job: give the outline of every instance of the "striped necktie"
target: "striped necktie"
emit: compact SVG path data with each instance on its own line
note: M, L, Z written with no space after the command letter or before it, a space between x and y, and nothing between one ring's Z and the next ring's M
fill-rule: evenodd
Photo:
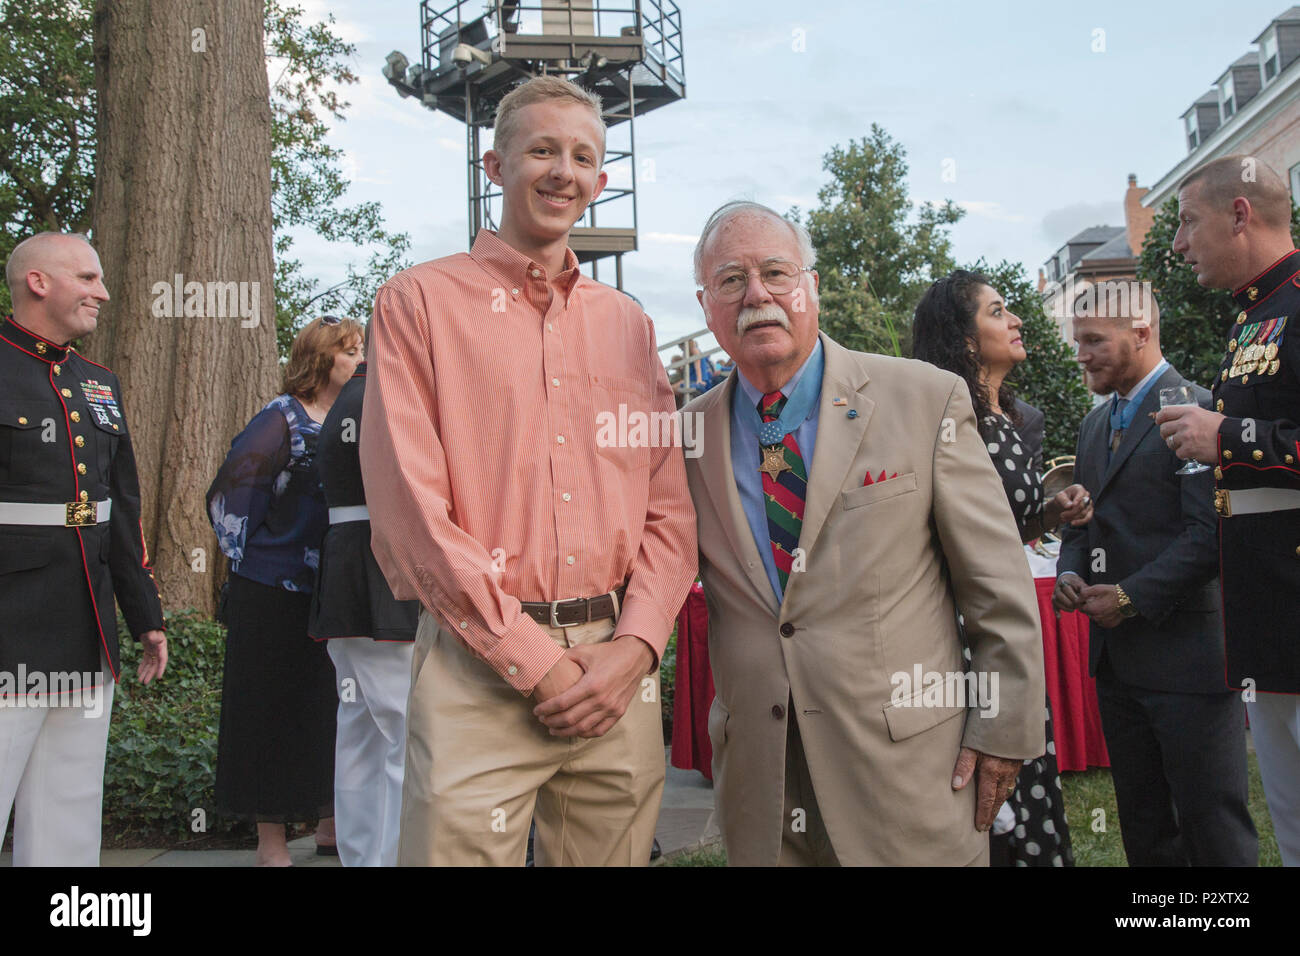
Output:
M790 433L784 437L781 448L785 467L774 479L770 470L763 471L762 480L770 542L782 592L786 590L802 525L807 491L807 471L794 435ZM787 398L780 392L765 394L759 404L759 411L764 423L776 420L784 407ZM766 467L768 455L760 450Z

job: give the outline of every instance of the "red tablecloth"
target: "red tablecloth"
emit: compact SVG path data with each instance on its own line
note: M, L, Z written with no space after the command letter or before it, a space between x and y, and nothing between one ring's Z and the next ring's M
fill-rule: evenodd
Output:
M1036 585L1043 641L1046 685L1053 712L1056 755L1059 770L1084 770L1091 766L1110 766L1101 727L1095 685L1088 673L1088 618L1080 612L1058 614L1050 602L1055 579L1039 578ZM675 690L671 758L673 767L698 770L711 780L711 746L707 731L708 712L715 692L708 656L708 613L701 584L694 584L679 614L677 630Z

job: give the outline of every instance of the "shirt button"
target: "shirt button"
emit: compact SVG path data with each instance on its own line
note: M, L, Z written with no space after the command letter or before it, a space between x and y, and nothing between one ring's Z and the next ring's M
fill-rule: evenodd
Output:
M566 559L566 564L571 565L575 564L575 556L569 555Z
M512 289L512 294L517 296L520 291L517 287Z
M511 676L515 676L517 673L517 667L514 665L510 665L507 669L507 673Z
M563 435L557 435L556 440L557 444L562 444L566 441Z
M771 710L772 716L777 719L782 719L785 715L785 708L779 704L775 704Z
M566 492L562 494L562 499L566 502L571 501L571 493Z
M530 273L532 277L537 278L541 277L541 271L538 269L532 269Z
M83 447L85 443L85 438L79 435L74 438L74 442L77 447Z
M70 414L71 421L76 422L80 422L80 417L79 412L73 410Z
M459 626L462 630L467 629L468 625L467 621L463 620L459 622Z
M552 378L552 383L554 387L559 387L560 381L557 376Z
M76 470L80 474L84 475L87 471L86 465L83 463L78 463Z
M781 636L788 638L792 636L795 630L794 626L791 623L788 622L781 624L780 631Z
M546 328L547 326L547 331L553 331L553 324L548 322Z
M63 388L65 389L61 389L61 393L64 398L72 398L72 393L69 389Z

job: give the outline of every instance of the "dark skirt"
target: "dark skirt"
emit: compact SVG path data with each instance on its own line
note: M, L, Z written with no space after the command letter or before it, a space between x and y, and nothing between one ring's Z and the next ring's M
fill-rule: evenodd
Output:
M268 586L231 573L226 608L227 632L215 795L217 813L237 819L279 823L307 821L332 815L335 729L337 702L334 668L325 646L310 639L307 632L311 595Z
M1046 699L1046 753L1040 757L1025 760L1016 782L1016 789L1010 800L1015 816L1016 828L1008 835L1010 866L1075 866L1055 751L1050 699Z
M374 558L371 548L371 525L369 521L350 521L331 525L324 538L320 551L319 569L312 598L308 633L317 640L349 637L369 637L380 641L413 642L418 624L419 602L414 600L400 601L394 598L386 579Z

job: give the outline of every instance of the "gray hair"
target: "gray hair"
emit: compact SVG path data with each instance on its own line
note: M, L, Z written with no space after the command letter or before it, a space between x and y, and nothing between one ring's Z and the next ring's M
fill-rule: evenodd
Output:
M703 265L704 250L713 233L728 220L739 215L767 215L788 226L794 235L798 244L802 267L811 267L815 265L816 253L809 234L803 226L784 217L769 207L757 202L745 200L736 200L727 203L715 210L706 222L694 250L694 277L697 285L704 286Z

